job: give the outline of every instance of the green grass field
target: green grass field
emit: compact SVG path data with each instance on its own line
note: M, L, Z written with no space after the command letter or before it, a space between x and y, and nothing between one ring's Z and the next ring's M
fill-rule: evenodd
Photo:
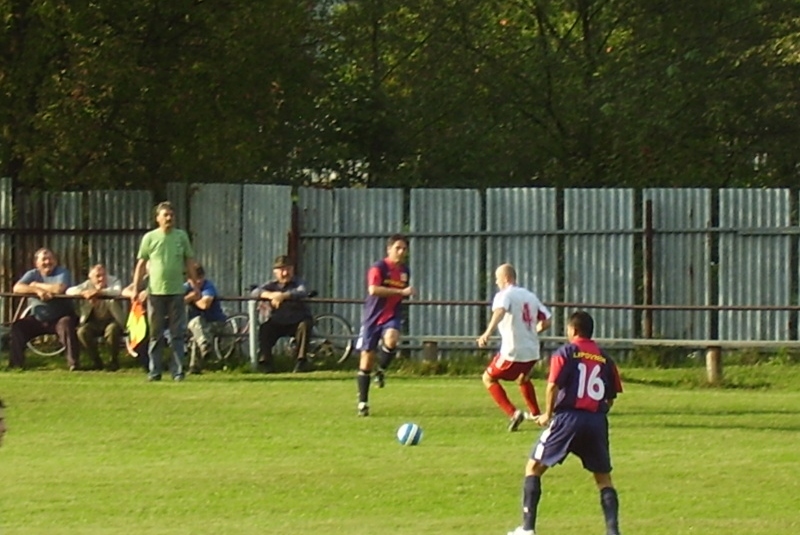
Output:
M539 430L526 421L518 433L507 433L505 417L493 404L477 377L389 377L386 389L372 391L372 416L363 420L355 417L355 381L351 373L317 372L300 376L214 372L179 383L147 383L139 372L71 374L56 370L0 373L0 394L7 404L8 433L0 452L0 532L4 534L287 534L310 533L361 534L504 534L518 524L522 468ZM614 477L621 499L621 528L626 535L800 534L800 367L788 366L725 370L731 377L755 375L754 388L708 389L673 386L687 370L624 370L625 390L611 416ZM598 494L575 458L545 475L538 527L539 535L604 534ZM407 420L420 424L426 432L419 447L402 447L395 440L395 429ZM537 392L543 392L543 379L537 378Z

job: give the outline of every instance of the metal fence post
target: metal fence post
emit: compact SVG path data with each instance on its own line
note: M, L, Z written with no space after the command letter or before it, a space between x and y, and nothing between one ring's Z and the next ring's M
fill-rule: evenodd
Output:
M258 359L257 335L258 327L257 300L251 299L247 301L247 305L249 320L249 330L248 345L251 362L251 367L253 371L257 371Z
M706 363L707 379L710 384L715 385L719 385L721 381L722 377L721 352L721 347L717 346L707 347L706 358Z

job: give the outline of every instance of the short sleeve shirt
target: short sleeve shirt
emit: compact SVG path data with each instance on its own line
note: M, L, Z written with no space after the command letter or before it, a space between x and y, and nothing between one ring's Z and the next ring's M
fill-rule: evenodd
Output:
M149 261L149 291L151 295L183 295L186 276L184 272L187 259L194 257L194 252L186 232L180 229L172 229L168 234L159 229L155 229L143 235L137 258Z
M554 408L556 412L567 410L579 410L604 413L608 411L608 400L614 400L622 390L622 385L616 364L592 339L576 338L562 346L551 356L548 382L556 384L559 388Z
M198 316L209 322L216 322L225 321L226 316L221 306L217 290L213 283L209 279L204 279L200 291L201 297L212 297L213 300L209 308L204 310L199 308L193 304L189 305L187 311L187 318L191 319ZM193 288L187 281L184 285L185 293L189 293Z
M533 292L518 286L509 286L495 294L491 310L504 309L506 313L497 326L501 336L500 354L506 359L521 362L526 362L538 360L540 355L540 344L536 328L537 322L551 317L551 313Z
M362 312L362 325L383 325L393 319L402 320L402 309L400 305L404 298L400 294L387 297L381 297L368 295L365 300ZM410 269L405 264L396 264L391 262L386 258L372 265L367 273L367 286L380 286L398 289L404 289L409 286L410 276Z
M53 299L45 302L35 297L28 297L28 303L34 312L34 316L41 321L52 322L63 316L73 314L74 312L72 301L67 299ZM62 284L68 287L72 285L71 273L65 268L61 266L56 266L49 275L44 276L36 269L32 269L27 272L20 278L19 282L25 284L29 284L36 282L50 284Z

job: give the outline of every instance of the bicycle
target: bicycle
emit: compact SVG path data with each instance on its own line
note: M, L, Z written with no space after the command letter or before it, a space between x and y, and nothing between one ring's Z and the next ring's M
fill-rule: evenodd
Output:
M230 360L238 344L244 339L242 326L248 322L247 314L239 313L228 317L220 332L215 335L213 346L215 355L219 361L226 362ZM42 334L26 342L28 349L37 355L44 357L54 357L64 352L65 348L56 335L48 334ZM21 312L20 317L28 317L32 312L32 307L28 306ZM190 333L187 330L187 347L190 351L194 348ZM168 330L165 335L168 339Z
M352 353L354 333L352 328L347 320L335 313L323 313L314 316L312 330L307 343L306 358L311 362L332 362L336 364L343 364ZM242 348L249 342L249 318L247 314L237 313L228 317L221 330L214 335L213 350L213 362L221 363L225 366L236 367L250 360L240 358L246 355ZM294 355L298 349L295 337L284 337L276 345L276 351Z
M249 319L246 313L236 313L229 316L212 335L213 340L212 345L213 350L206 359L206 364L220 363L227 367L234 368L243 363L239 357L244 354L241 350L241 344L247 340ZM186 346L190 352L198 350L191 337L191 333L187 330L187 337Z
M344 364L352 353L355 333L349 322L340 315L333 313L321 313L314 316L312 329L307 345L306 357L312 362L330 361L336 364ZM213 353L216 362L232 367L236 367L244 363L242 345L249 339L249 316L244 313L234 313L227 318L219 331L213 335ZM64 352L64 347L55 335L41 335L28 342L27 347L34 353L43 357L54 357ZM283 342L285 352L293 354L297 351L295 337L290 337ZM187 330L187 350L196 350ZM267 318L263 307L259 316L259 324ZM31 313L31 307L27 307L19 317L25 317Z
M337 364L344 364L352 353L355 334L352 327L346 319L336 313L322 313L314 316L312 330L307 343L306 358L311 362L331 362ZM295 354L297 350L295 337L290 337L287 343L291 354Z
M55 334L43 334L30 339L27 343L27 348L35 354L44 357L53 357L59 355L65 351L65 347ZM20 313L19 318L24 318L33 314L33 306L28 306Z

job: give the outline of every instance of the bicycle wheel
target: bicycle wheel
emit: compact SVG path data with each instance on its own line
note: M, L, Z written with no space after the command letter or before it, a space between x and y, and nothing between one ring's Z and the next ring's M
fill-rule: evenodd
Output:
M221 361L228 361L248 335L249 318L247 314L241 313L237 313L227 318L221 329L214 338L214 351L217 357Z
M309 356L315 359L329 359L339 364L343 363L351 354L354 341L354 335L352 327L343 317L333 313L325 313L315 316L313 329L309 341Z
M65 348L56 335L50 334L44 334L33 338L26 343L29 350L38 355L45 357L49 357L56 356L64 352ZM32 314L32 307L27 307L20 315L20 317L26 317Z

